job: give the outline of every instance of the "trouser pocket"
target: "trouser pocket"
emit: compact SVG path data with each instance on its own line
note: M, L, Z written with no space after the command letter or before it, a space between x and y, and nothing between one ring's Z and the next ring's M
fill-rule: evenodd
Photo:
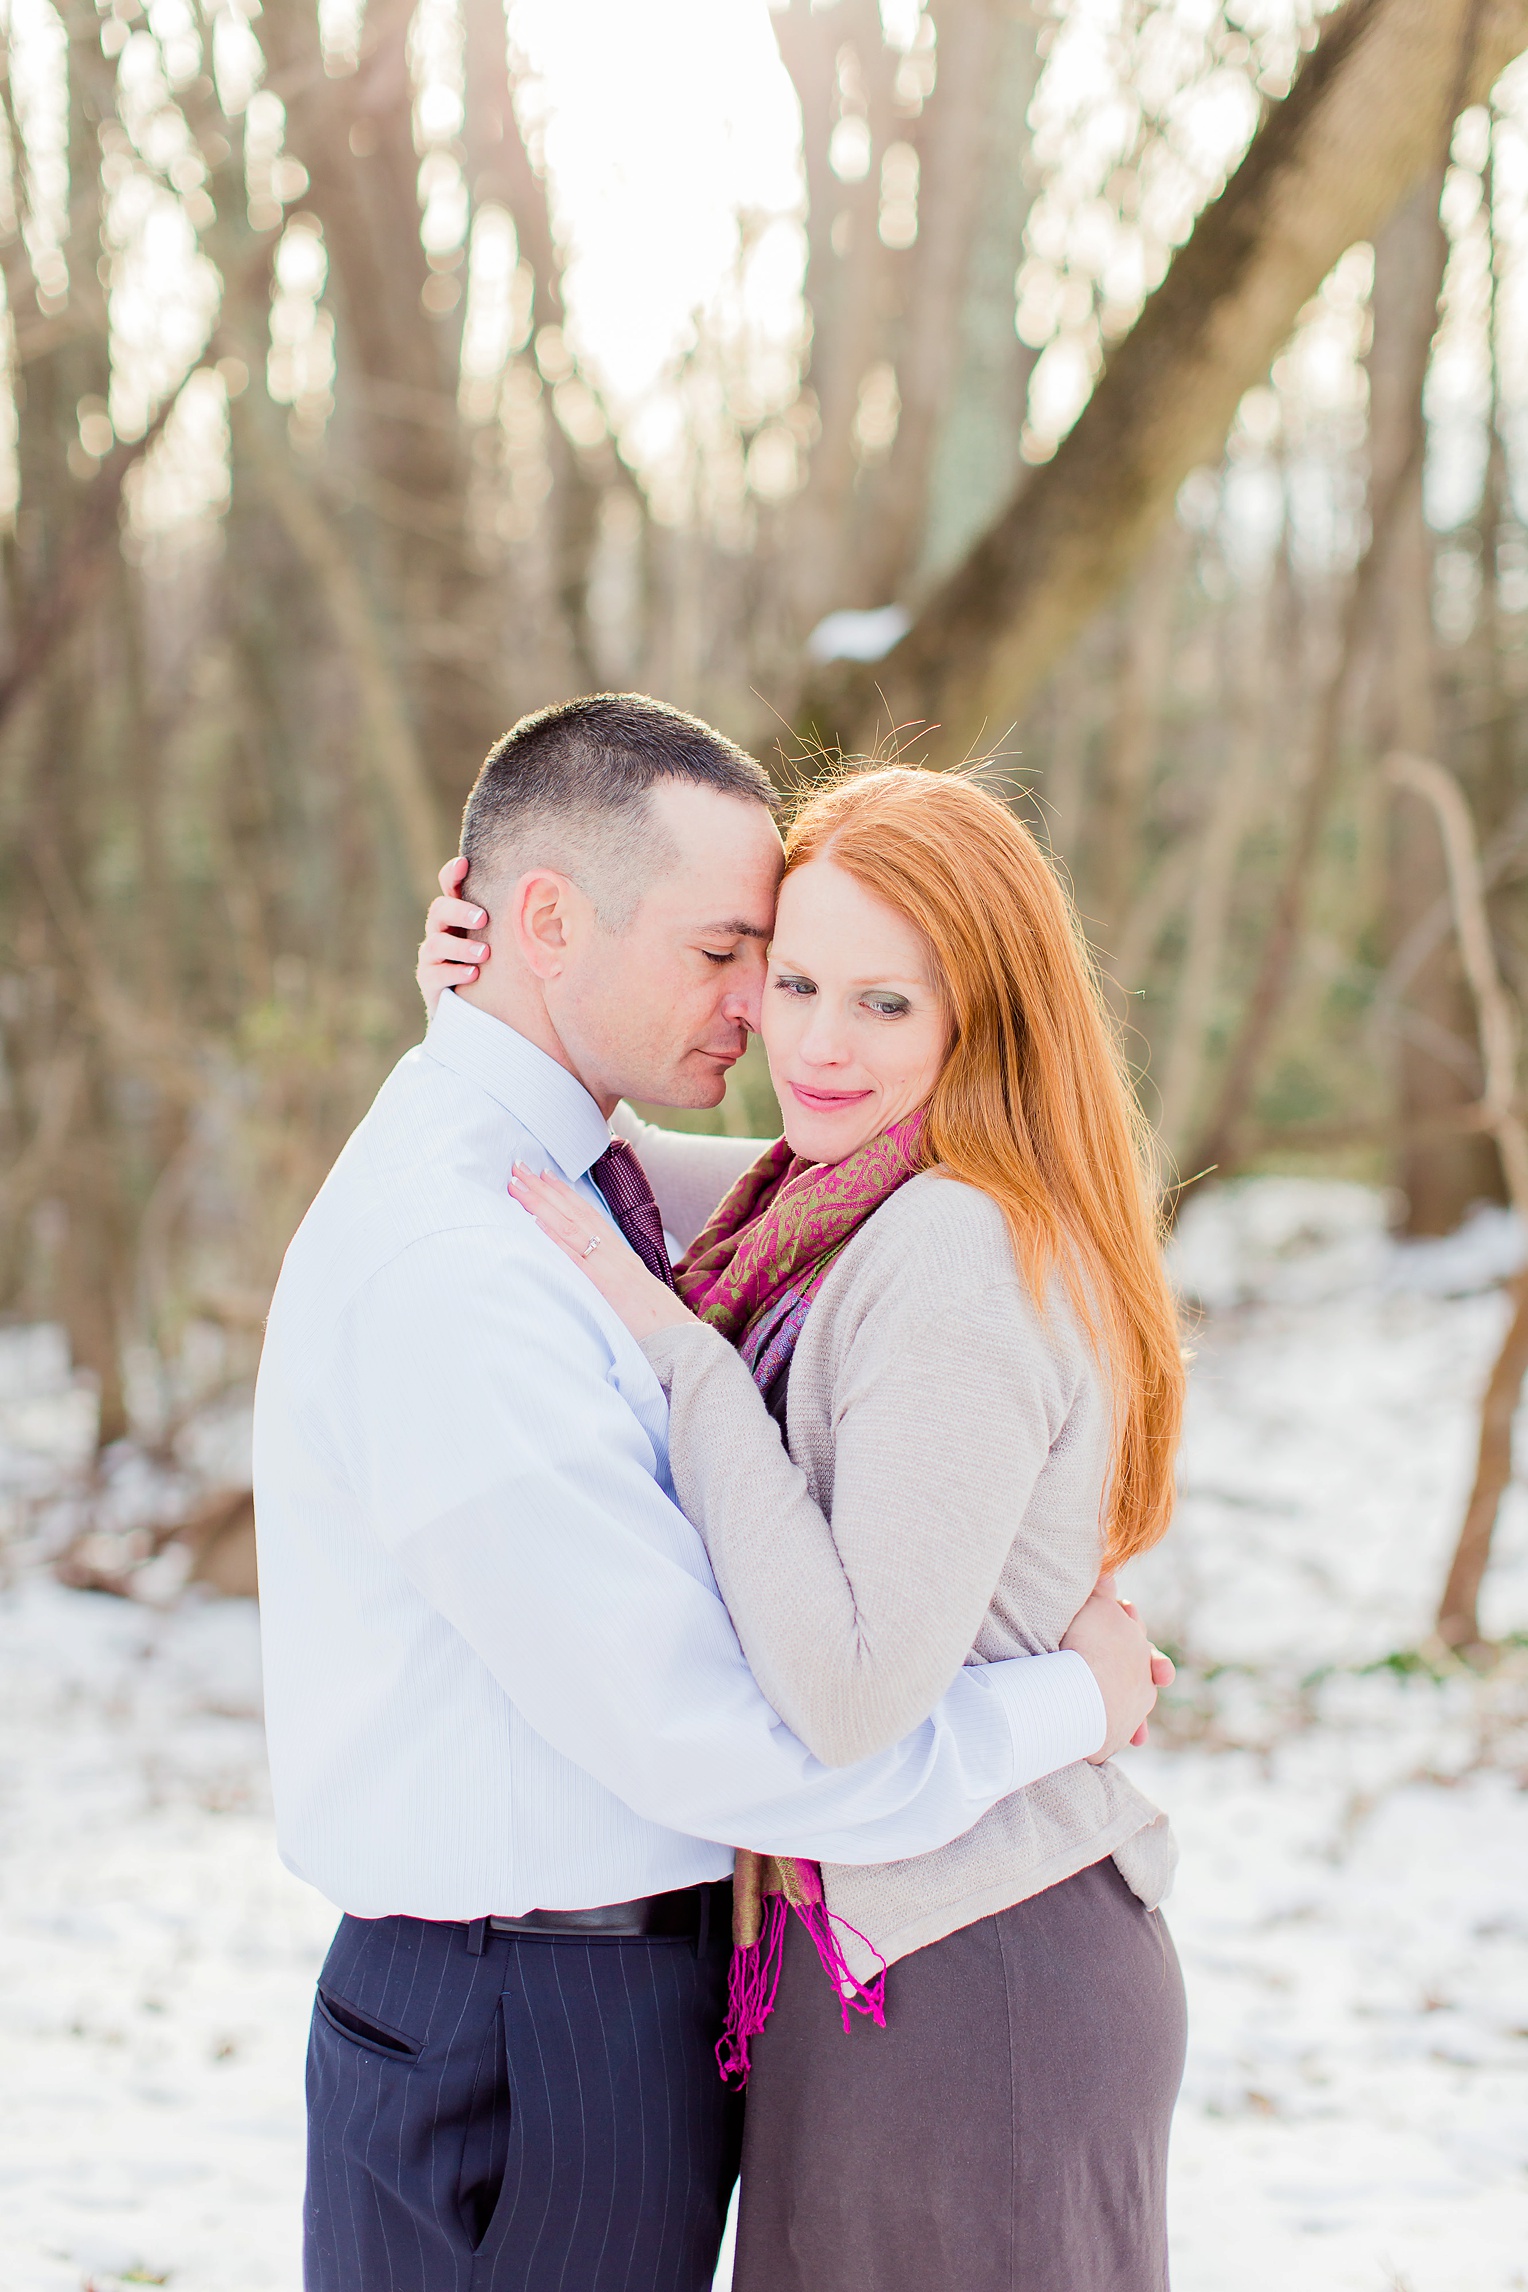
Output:
M410 2062L417 2060L421 2050L419 2041L363 2012L319 1985L316 1995L316 2014L338 2035L370 2051L391 2059Z

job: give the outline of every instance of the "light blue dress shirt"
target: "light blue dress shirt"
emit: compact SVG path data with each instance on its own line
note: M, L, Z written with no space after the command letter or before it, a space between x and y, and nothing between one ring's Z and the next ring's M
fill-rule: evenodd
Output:
M964 1831L1000 1797L1098 1746L1103 1706L1088 1666L1072 1654L964 1670L932 1717L901 1745L852 1769L824 1768L780 1722L750 1675L697 1534L676 1507L668 1475L665 1398L641 1350L596 1292L506 1193L513 1161L554 1168L605 1211L588 1173L611 1133L579 1082L520 1035L446 993L424 1045L404 1056L340 1157L288 1251L273 1304L257 1393L255 1474L268 1733L280 1848L286 1863L347 1912L450 1920L619 1901L727 1875L733 1845L867 1864L928 1851Z

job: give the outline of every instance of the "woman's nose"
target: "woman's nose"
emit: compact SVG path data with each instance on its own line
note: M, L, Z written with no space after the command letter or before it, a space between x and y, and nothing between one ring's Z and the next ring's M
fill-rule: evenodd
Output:
M799 1053L807 1063L825 1066L843 1064L847 1055L841 1023L836 1014L823 1010L820 1005L815 1008L799 1042Z

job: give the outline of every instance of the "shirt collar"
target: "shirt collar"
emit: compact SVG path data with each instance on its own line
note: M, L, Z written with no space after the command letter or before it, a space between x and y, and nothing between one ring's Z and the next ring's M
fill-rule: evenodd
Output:
M430 1057L474 1083L530 1130L568 1180L583 1177L611 1142L610 1128L587 1090L569 1071L510 1026L446 990L441 994L423 1046Z

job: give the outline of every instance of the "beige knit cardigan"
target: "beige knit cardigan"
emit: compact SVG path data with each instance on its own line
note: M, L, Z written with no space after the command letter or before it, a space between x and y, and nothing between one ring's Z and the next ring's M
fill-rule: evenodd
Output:
M788 1453L749 1373L730 1344L700 1323L656 1332L643 1347L670 1399L670 1464L677 1498L703 1538L749 1663L771 1704L819 1758L844 1765L890 1745L928 1716L961 1664L1054 1650L1100 1571L1102 1502L1112 1448L1108 1390L1058 1284L1040 1314L1019 1276L1003 1218L990 1197L935 1172L911 1179L864 1224L831 1270L798 1340L788 1391ZM927 1855L872 1867L825 1866L828 1905L888 1963L1050 1887L1110 1854L1138 1898L1153 1908L1167 1891L1177 1854L1165 1818L1115 1766L1079 1763L1018 1791L952 1844ZM875 1970L872 1955L851 1943L846 1954L862 1978Z

